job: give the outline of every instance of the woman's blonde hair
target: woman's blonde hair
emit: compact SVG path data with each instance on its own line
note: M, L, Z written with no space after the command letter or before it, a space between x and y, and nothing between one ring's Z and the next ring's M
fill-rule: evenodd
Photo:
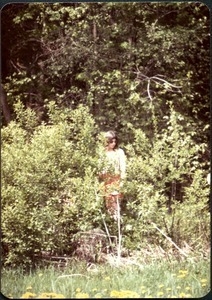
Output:
M116 132L112 130L109 131L108 130L105 134L105 137L107 141L107 143L110 143L114 138L116 141L115 149L116 148L118 147L118 138Z

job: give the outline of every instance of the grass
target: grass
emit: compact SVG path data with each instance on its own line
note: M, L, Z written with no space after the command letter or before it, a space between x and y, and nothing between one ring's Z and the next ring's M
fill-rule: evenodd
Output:
M180 262L173 259L171 262L166 260L151 263L144 265L133 265L123 264L117 267L105 264L92 265L88 267L86 263L73 261L63 269L59 269L52 266L44 268L39 268L26 274L22 269L2 269L1 292L7 297L16 299L21 298L97 298L180 298L202 297L210 291L210 263L208 259L203 259L196 261L192 261L184 260Z

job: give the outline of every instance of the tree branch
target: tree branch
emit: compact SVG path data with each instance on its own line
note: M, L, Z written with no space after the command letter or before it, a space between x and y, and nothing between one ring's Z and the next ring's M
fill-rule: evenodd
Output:
M177 89L178 90L182 88L181 86L175 85L160 77L164 77L164 76L159 74L150 77L145 75L146 74L142 74L138 68L137 66L137 70L134 72L137 76L136 80L142 81L147 80L147 91L148 97L152 102L153 98L151 95L150 90L150 88L151 80L155 82L156 84L163 85L164 87L164 83L166 85L166 89L170 90L168 91L173 91L173 89Z
M176 249L178 249L180 253L187 257L187 254L181 249L172 241L170 237L169 237L160 230L155 223L151 222L151 223L162 235L174 245Z
M148 95L151 101L154 99L151 97L150 90L150 79L148 79L147 90Z

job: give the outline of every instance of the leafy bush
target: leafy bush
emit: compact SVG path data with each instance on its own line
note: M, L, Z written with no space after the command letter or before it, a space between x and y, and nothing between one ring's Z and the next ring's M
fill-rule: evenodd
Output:
M81 106L73 111L68 111L49 110L50 123L54 119L54 124L43 124L35 128L31 134L19 121L12 122L2 130L2 139L3 143L2 152L2 221L3 243L7 244L9 252L5 262L13 264L26 262L42 251L63 252L69 250L73 233L98 225L99 221L97 210L100 204L96 197L98 187L98 183L94 168L96 147L95 134L96 128L93 120L88 111L85 107Z
M171 245L168 241L160 232L155 229L155 224L168 237L179 246L183 246L185 242L195 248L197 246L202 250L209 245L209 238L210 234L209 223L209 188L206 181L207 172L204 165L200 161L201 154L206 148L205 144L196 144L192 138L193 132L186 128L183 117L170 109L170 117L166 116L167 122L167 126L161 134L157 134L153 143L150 141L140 129L134 130L134 143L127 145L128 159L128 176L125 186L125 197L123 230L125 243L129 247L136 248L143 247L148 244L158 244L166 248ZM204 236L203 240L200 238Z
M2 129L2 238L3 246L7 245L7 253L4 253L4 263L12 265L25 264L31 264L43 252L47 251L53 254L72 254L75 249L75 237L78 233L95 228L105 229L102 217L106 215L104 209L104 202L101 193L101 184L98 180L98 173L101 167L99 163L99 154L102 148L101 138L97 139L98 128L87 108L81 105L74 109L59 109L53 101L46 106L49 122L36 125L36 117L30 109L25 110L21 105L16 105L17 120ZM206 183L206 171L198 158L207 145L201 144L196 144L192 138L192 132L184 123L183 117L170 109L170 115L165 117L167 125L161 133L156 133L154 140L150 140L141 129L131 128L134 139L132 143L124 145L127 156L127 176L123 186L124 198L122 202L122 223L123 245L129 249L138 249L148 244L156 244L165 248L170 247L169 241L162 236L155 226L161 230L179 246L183 248L184 242L201 251L209 242L209 218L208 203L209 189ZM111 235L117 235L117 225L115 221L107 216L105 220Z

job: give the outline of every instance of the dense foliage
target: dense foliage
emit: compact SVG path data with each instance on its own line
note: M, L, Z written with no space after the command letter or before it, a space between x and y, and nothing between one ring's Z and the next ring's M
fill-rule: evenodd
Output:
M2 33L2 77L1 100L3 116L2 131L2 235L4 262L13 265L35 261L35 256L44 251L59 254L72 254L75 248L74 238L78 232L96 228L104 228L103 219L104 215L111 233L117 235L115 222L105 215L104 203L101 193L101 184L98 180L99 165L98 160L101 149L101 131L114 128L118 133L127 156L127 177L123 187L124 197L122 205L122 230L124 246L129 249L144 247L148 243L159 244L165 248L169 246L168 241L154 228L154 223L181 248L185 242L195 249L202 251L209 244L209 189L206 179L209 167L209 10L203 3L109 3L44 3L10 4L5 6L1 13Z

